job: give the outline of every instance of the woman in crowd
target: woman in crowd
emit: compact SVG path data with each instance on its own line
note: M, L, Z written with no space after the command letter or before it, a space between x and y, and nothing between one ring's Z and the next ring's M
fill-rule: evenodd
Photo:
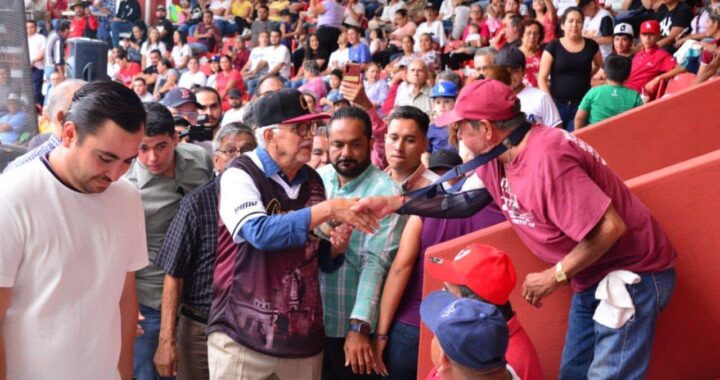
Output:
M388 66L391 70L389 71L393 72L397 71L401 66L407 67L412 60L421 59L420 55L414 52L414 38L408 35L402 38L402 54L394 58L392 62Z
M231 57L228 55L222 55L220 59L220 70L217 74L215 87L219 94L222 101L223 111L227 111L230 107L228 98L228 94L231 89L238 89L244 92L245 88L241 72L233 68Z
M317 35L321 48L327 52L334 52L337 48L337 39L341 32L341 27L344 17L344 8L341 0L311 0L309 10L315 15L317 15Z
M435 50L432 37L429 33L423 33L420 37L420 55L421 59L425 62L428 67L428 70L433 71L439 70L440 66L440 54Z
M542 54L541 42L544 38L544 30L542 25L536 20L530 20L525 22L524 30L521 41L520 51L522 51L525 56L526 65L525 66L525 75L522 82L527 86L538 87L537 76L539 71Z
M387 96L389 88L387 81L380 79L381 67L375 62L368 64L365 74L364 88L367 95L370 100L378 110Z
M204 87L206 84L207 79L206 74L199 70L199 62L197 57L189 57L187 64L187 71L182 74L178 83L179 87L190 89L194 86Z
M175 68L180 71L184 71L187 65L189 58L193 56L191 47L187 42L185 34L177 30L173 34L173 46L170 55Z
M142 63L141 47L146 40L146 36L147 34L144 27L144 24L136 23L132 28L130 37L126 41L126 50L128 54L128 60L135 62Z
M535 14L534 20L538 21L542 25L544 33L544 38L541 42L545 45L556 38L557 16L557 12L552 0L532 0L532 7Z
M162 57L157 65L157 77L153 95L157 101L160 101L166 93L176 87L179 79L179 75L177 71L173 69L172 64L168 58Z
M206 82L206 86L214 88L217 88L216 85L218 75L220 71L220 58L217 56L215 56L210 59L210 64L209 62L211 73L207 78Z
M150 52L156 50L160 51L161 56L165 57L168 50L164 43L160 39L160 34L158 30L154 27L150 27L148 30L148 36L147 40L142 43L140 51L141 57L141 67L146 68L150 61Z
M320 70L322 72L326 70L328 64L329 54L323 50L320 46L318 38L315 34L310 34L308 38L307 42L304 48L296 53L301 54L303 58L301 64L297 70L296 74L286 85L292 88L297 88L301 86L305 83L304 65L302 63L308 61L314 61L317 66Z
M561 24L564 36L549 43L542 54L541 63L538 75L538 85L540 89L550 94L554 99L563 122L563 127L569 131L574 130L574 117L580 102L591 86L591 78L603 64L598 44L591 39L583 37L582 32L584 17L582 11L576 7L571 7L566 10L561 19Z

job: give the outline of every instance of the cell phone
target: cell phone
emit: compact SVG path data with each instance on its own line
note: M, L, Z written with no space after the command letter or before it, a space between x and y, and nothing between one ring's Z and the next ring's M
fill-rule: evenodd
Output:
M346 63L344 67L343 74L343 80L354 83L361 83L361 65L354 63Z

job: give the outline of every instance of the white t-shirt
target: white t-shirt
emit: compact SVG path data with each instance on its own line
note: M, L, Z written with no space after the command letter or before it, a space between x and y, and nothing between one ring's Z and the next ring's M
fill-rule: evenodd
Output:
M223 118L221 122L221 127L234 122L242 122L244 115L244 107L236 109L231 108L223 114Z
M8 379L22 380L51 379L120 379L117 369L121 345L121 327L119 303L127 273L138 270L148 265L144 213L139 192L128 181L121 179L100 194L84 194L71 189L60 182L40 158L22 168L0 176L0 242L0 287L12 288L12 298L3 326Z
M602 21L605 17L609 17L611 24L613 19L612 15L606 9L600 8L597 12L593 18L585 17L584 20L583 32L594 32L594 37L601 37L602 35L600 30ZM613 47L612 42L605 44L599 44L599 48L601 52L603 60L612 53ZM610 33L609 36L613 36ZM611 29L612 29L612 24L611 25Z
M178 83L178 87L189 89L191 89L194 84L196 84L201 87L206 85L207 78L205 74L201 71L199 71L193 74L189 71L182 74Z
M29 53L30 61L32 61L44 54L46 47L46 37L39 33L36 33L32 36L28 37L28 49ZM41 60L32 65L36 68L42 70L44 69L44 60Z
M553 4L557 11L557 16L560 17L564 14L565 10L570 7L576 7L577 5L577 1L575 0L553 0Z
M268 64L269 70L271 70L280 63L284 63L283 67L279 70L279 75L287 79L289 79L291 75L291 57L288 48L284 45L281 44L277 46L269 46L266 51L265 59Z
M173 62L176 67L180 64L186 64L188 59L193 56L191 48L189 44L181 45L176 45L172 48L171 55Z
M248 59L251 63L250 69L255 70L261 61L266 61L266 53L269 47L262 47L258 46L251 49L250 54ZM264 68L263 72L267 71Z
M562 121L557 108L552 98L548 93L533 87L526 86L517 96L521 103L521 111L526 114L529 121L535 123L539 123L551 127L557 127Z
M420 36L425 33L429 33L432 37L433 41L438 43L440 47L444 47L446 43L446 38L442 21L436 19L433 23L424 22L417 27L414 38L414 52L421 52L420 45Z
M343 69L344 65L349 61L349 48L339 49L331 53L328 60L328 66L332 69Z
M219 16L214 14L215 12L213 11L222 9L223 10L227 10L231 5L231 0L213 0L209 6L208 9L213 12L214 16L213 15L214 20L223 20L224 18L223 16Z
M345 7L344 14L344 18L343 23L354 26L359 27L361 26L361 22L364 16L365 12L365 8L363 4L358 2L354 5L353 9L360 17L359 21L353 18L347 6Z
M383 11L381 16L381 20L388 22L393 22L394 20L395 14L397 10L406 8L405 1L399 1L395 3L387 5L383 8Z

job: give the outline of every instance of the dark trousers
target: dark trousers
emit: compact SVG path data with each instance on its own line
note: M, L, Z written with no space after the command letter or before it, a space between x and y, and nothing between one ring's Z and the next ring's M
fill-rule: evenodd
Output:
M316 30L316 34L319 42L320 48L325 50L327 52L333 52L338 49L337 39L341 32L342 31L338 28L327 26L322 26Z
M345 338L326 338L327 345L323 357L322 380L376 380L380 378L379 376L371 375L360 375L352 373L352 367L349 366L345 367L345 359L344 348Z
M574 131L574 119L578 109L579 102L571 101L565 101L554 99L556 105L563 123L563 128L566 130L571 132Z
M178 355L178 367L177 380L204 380L209 379L208 354L206 333L207 325L189 318L184 315L181 315L178 322L176 335Z
M36 67L32 67L31 76L33 87L33 91L35 99L35 103L40 105L44 104L42 92L43 78L44 74L44 70L38 69Z

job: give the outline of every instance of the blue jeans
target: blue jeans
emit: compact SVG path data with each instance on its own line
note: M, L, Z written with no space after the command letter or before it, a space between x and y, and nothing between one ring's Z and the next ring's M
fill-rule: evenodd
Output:
M621 379L626 380L645 379L651 353L656 321L659 314L667 305L674 289L676 277L674 268L659 272L640 275L642 280L637 284L626 286L636 308L635 314L623 327L616 329L609 328L594 322L592 318L599 301L595 299L595 287L574 295L571 304L566 340L562 355L560 374L560 380L591 379Z
M110 24L112 44L113 47L119 47L120 38L120 34L124 34L131 33L133 24L132 22L124 21L115 21Z
M564 101L553 99L558 109L563 125L564 129L571 132L574 131L574 119L578 109L579 103L577 102Z
M389 375L389 376L382 379L391 380L413 380L417 379L418 352L420 329L418 327L395 321L389 333L388 343L384 355L384 359Z
M237 32L238 31L238 27L236 23L227 21L228 20L216 20L215 19L214 24L220 31L223 37L226 36L230 35Z
M175 377L160 377L157 373L153 359L158 347L161 313L157 310L140 304L140 311L145 319L139 323L144 331L144 334L136 338L134 347L133 370L135 380L155 380L164 379L171 380Z

